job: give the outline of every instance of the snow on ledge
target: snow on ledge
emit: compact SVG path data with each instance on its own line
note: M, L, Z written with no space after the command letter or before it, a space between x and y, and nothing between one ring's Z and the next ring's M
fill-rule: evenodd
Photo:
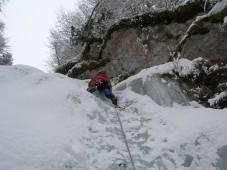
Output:
M227 92L220 92L222 93L218 94L213 98L208 100L208 102L210 105L211 106L216 106L214 105L218 104L219 101L223 99L223 98L227 96Z

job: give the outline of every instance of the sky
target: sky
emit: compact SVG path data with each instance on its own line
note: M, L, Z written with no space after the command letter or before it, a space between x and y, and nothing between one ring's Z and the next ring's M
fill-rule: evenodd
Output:
M10 52L13 54L14 64L18 64L29 65L35 67L44 71L48 71L46 62L50 55L49 50L46 44L48 44L48 38L50 29L54 27L56 19L56 12L61 8L68 10L71 10L75 6L76 0L10 0L3 6L3 11L4 15L1 17L6 24L5 31L5 37L9 38Z

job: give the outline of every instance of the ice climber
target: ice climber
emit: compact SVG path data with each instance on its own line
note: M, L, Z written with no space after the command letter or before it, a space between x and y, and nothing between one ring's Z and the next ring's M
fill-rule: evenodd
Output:
M112 88L110 80L107 76L106 73L106 71L100 71L97 76L94 76L88 84L88 88L87 90L92 93L96 91L97 90L101 93L103 92L107 98L111 99L112 103L116 106L117 106L117 98L112 92Z

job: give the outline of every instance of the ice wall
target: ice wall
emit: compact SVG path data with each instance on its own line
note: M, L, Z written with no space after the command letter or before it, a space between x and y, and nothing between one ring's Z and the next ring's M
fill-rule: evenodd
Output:
M127 84L124 83L117 87L116 90L120 90L120 91L124 90L128 85L132 91L139 94L143 95L147 95L154 101L158 104L164 106L173 106L174 102L183 105L188 105L187 97L184 94L179 86L177 82L174 81L167 77L163 78L162 78L160 74L155 73L155 74L148 75L145 77L141 77L133 79L132 81Z

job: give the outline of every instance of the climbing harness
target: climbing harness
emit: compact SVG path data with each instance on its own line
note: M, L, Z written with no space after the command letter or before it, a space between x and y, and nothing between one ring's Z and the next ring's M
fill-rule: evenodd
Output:
M129 154L130 159L133 169L134 170L136 170L134 165L132 157L128 144L125 132L124 131L122 123L120 117L119 110L118 112L117 108L114 108L117 114L118 120L121 128L122 134L123 135L127 150ZM119 166L124 168L124 170L128 170L127 165L125 163L121 163L120 165L119 163Z

